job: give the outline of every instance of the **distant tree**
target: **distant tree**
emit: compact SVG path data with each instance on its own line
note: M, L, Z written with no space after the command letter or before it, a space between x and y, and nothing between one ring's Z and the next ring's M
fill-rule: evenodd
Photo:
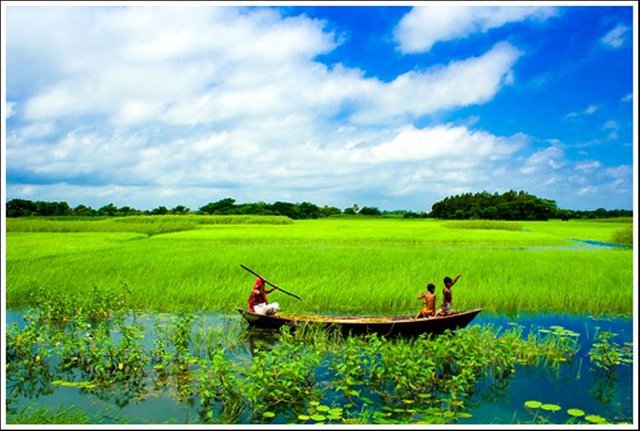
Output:
M312 203L307 202L303 202L294 206L295 214L295 219L316 219L320 217L320 208Z
M375 207L372 207L364 206L360 209L359 213L363 215L377 216L381 215L381 213L379 209Z
M35 203L29 200L19 199L12 199L6 203L6 217L24 217L34 215L36 214L36 207Z
M94 209L89 206L84 205L80 204L73 209L73 214L79 216L93 216L97 215L98 212Z
M326 205L324 205L324 206L320 208L320 212L321 216L325 217L329 217L333 215L338 215L342 214L342 210L336 207L330 207Z
M352 215L356 214L356 212L353 207L348 207L343 210L343 213L348 215Z
M187 207L183 205L178 205L173 208L169 211L173 214L186 214L190 212L190 209Z
M429 217L448 219L492 219L515 220L547 220L556 214L557 208L555 201L540 198L522 191L509 190L501 195L484 192L473 194L467 193L446 198L433 204Z
M151 212L152 215L164 215L169 214L169 211L167 207L163 206L159 206L159 207L152 209Z
M140 211L128 206L123 206L123 207L118 208L117 215L122 216L126 216L135 215L140 213Z
M116 206L112 203L110 203L98 209L98 214L103 215L110 216L114 216L117 214L118 210L117 206Z
M226 198L220 200L216 202L211 202L201 207L200 207L199 211L203 213L210 214L226 214L231 213L235 206L235 199L230 198Z
M296 212L297 214L297 210L293 204L288 202L276 201L268 207L274 214L286 216L292 218L298 218Z

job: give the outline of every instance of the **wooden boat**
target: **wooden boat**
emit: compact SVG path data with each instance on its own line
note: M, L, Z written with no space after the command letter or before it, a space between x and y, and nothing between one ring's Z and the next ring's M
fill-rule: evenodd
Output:
M381 317L365 316L343 316L311 315L280 313L268 316L251 312L245 309L237 308L238 312L243 316L252 327L277 329L284 325L294 326L304 322L321 324L325 327L338 327L346 334L350 333L355 335L375 333L389 337L398 335L409 336L419 335L423 333L440 334L447 330L453 330L466 327L480 312L481 308L457 312L442 316L416 319L415 316L385 316Z

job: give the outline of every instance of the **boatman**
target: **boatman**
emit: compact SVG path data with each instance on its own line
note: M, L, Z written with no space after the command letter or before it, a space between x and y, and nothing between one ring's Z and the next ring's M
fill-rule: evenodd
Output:
M267 297L267 294L273 292L275 288L268 290L265 289L263 278L258 278L255 283L248 299L248 311L264 315L272 315L280 310L279 304L276 302L269 304Z

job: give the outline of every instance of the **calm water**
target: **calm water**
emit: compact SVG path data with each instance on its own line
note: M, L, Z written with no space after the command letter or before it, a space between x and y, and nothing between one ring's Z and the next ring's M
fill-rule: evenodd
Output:
M558 325L578 333L581 347L573 363L561 365L557 370L541 367L518 367L514 375L499 385L492 379L481 381L468 404L473 417L457 422L472 424L505 424L531 422L532 414L522 406L527 399L560 405L564 409L557 413L545 413L555 422L561 423L569 418L564 411L568 408L579 408L586 412L600 415L614 421L632 421L633 405L633 366L620 366L612 377L605 378L591 369L588 353L598 332L607 331L617 334L615 341L619 343L633 341L633 321L629 318L596 318L584 315L540 314L525 314L514 317L494 315L482 313L470 325L490 325L508 330L515 324L522 325L526 332ZM29 396L20 396L15 399L15 406L33 405L38 407L67 408L72 405L88 413L93 423L199 423L198 406L194 403L180 402L171 392L170 386L154 389L151 380L145 394L138 400L123 395L115 389L101 395L84 392L76 388L55 387L53 393L43 394L36 391ZM244 325L239 315L226 315L219 313L199 313L194 322L194 327L203 326L229 327L229 325ZM145 326L145 348L150 348L153 342L154 324L169 321L171 314L137 316L137 321ZM6 316L7 326L13 322L23 324L21 311L7 311ZM285 418L277 417L272 422L285 422ZM246 355L250 355L250 345L245 348Z

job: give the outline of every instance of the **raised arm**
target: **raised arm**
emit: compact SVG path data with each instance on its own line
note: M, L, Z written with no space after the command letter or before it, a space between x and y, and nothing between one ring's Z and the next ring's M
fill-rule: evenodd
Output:
M453 286L461 276L462 274L463 273L459 273L453 278L451 286Z

